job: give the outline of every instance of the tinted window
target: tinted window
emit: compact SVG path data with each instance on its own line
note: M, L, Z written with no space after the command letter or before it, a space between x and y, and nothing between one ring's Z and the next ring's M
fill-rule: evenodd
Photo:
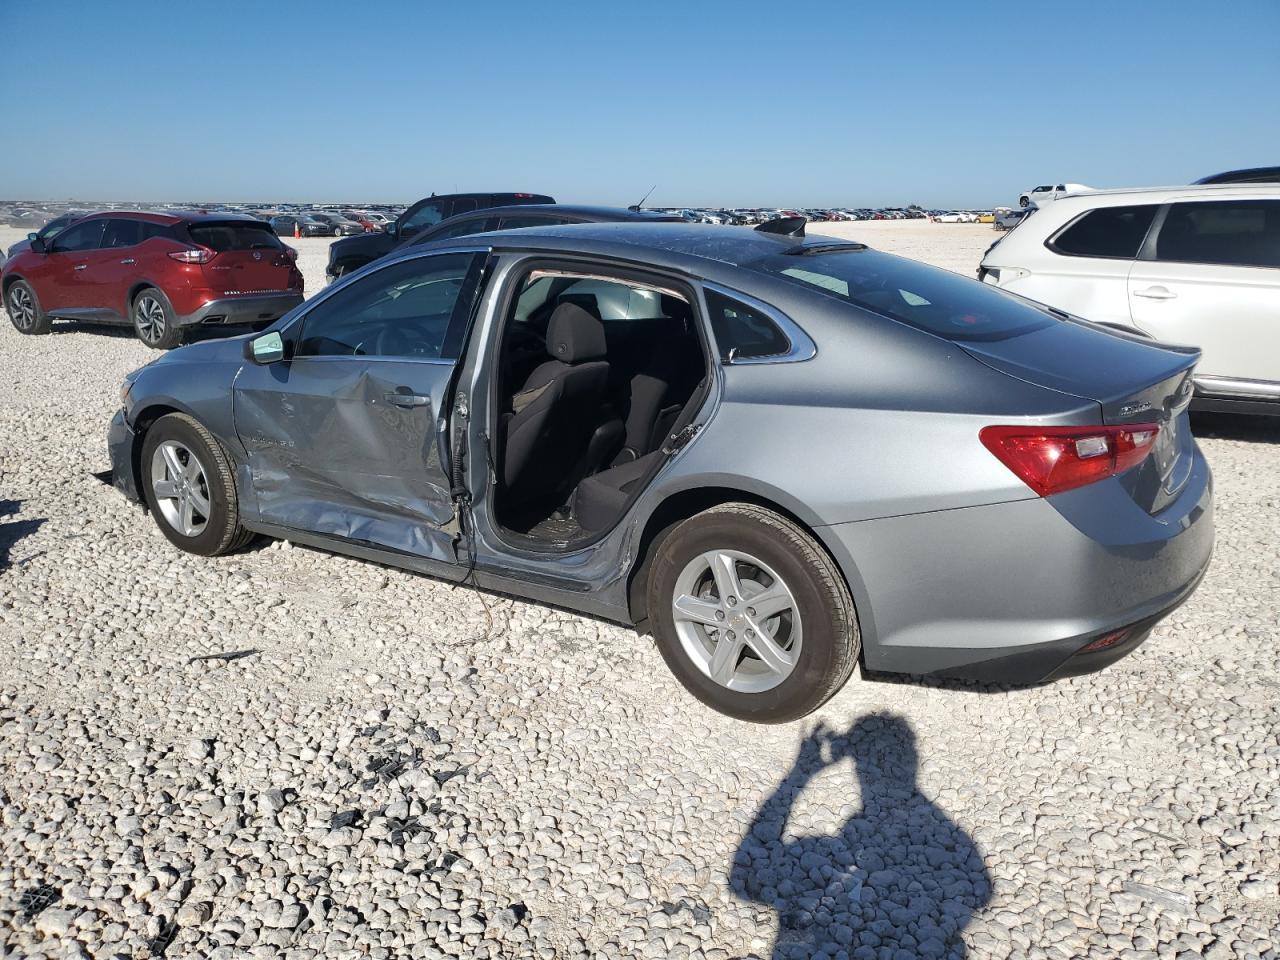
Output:
M409 235L445 220L446 212L442 203L428 202L409 216L401 226L402 233Z
M57 252L77 252L93 250L99 248L105 224L104 220L98 219L78 224L63 231L54 238L53 249Z
M485 231L488 227L489 220L483 217L467 218L461 222L443 226L429 235L420 238L420 243L469 235Z
M140 242L144 242L155 237L160 237L169 236L169 229L164 225L150 222L142 221Z
M47 241L61 231L69 224L84 215L83 213L78 213L60 216L52 220L38 231L38 236L43 240Z
M951 272L870 250L801 255L772 254L747 266L951 340L1000 340L1039 329L1056 322L1045 313L1008 294Z
M137 220L129 219L112 219L107 222L101 246L107 248L129 247L141 242L142 222Z
M539 226L558 225L572 222L563 218L553 217L523 215L525 216L506 216L501 219L498 229L513 229Z
M1156 205L1142 205L1101 208L1089 212L1074 221L1050 242L1050 247L1057 252L1074 256L1131 259L1136 257L1157 209Z
M1271 200L1177 203L1171 206L1157 239L1156 258L1165 261L1206 263L1253 266L1280 266L1280 201Z
M239 250L281 250L283 246L269 227L265 224L243 223L206 223L190 225L188 232L193 242L219 252Z
M734 356L741 359L773 356L786 353L790 348L790 341L767 315L737 300L708 289L706 299L710 314L710 321L721 359L728 360L730 352L734 350Z
M470 314L478 281L480 256L472 254L446 254L398 262L368 275L330 296L306 314L295 356L385 356L424 359L455 356L456 345L445 345L452 321L459 330Z

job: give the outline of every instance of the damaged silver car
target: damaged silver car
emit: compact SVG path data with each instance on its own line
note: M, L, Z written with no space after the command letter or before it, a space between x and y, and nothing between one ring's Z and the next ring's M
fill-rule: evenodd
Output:
M1198 584L1214 544L1210 474L1186 423L1195 350L1165 347L1106 332L967 279L850 243L803 236L797 224L779 221L754 230L669 224L591 224L502 231L412 248L348 276L255 336L191 344L131 374L108 438L117 488L147 505L166 537L183 550L210 556L236 549L258 535L282 538L576 610L651 631L675 676L700 700L734 717L770 723L800 718L832 697L860 662L869 670L1031 683L1101 668L1134 649Z

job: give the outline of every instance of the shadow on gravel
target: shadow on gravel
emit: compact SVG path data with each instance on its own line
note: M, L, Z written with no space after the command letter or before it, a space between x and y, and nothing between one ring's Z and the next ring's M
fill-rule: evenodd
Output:
M132 325L123 324L97 323L90 321L56 321L50 328L50 335L60 335L86 333L124 339L136 339L137 335ZM242 335L254 332L250 325L211 325L191 327L185 331L182 342L185 344Z
M1020 690L1028 690L1052 685L1053 681L1039 681L1020 683L1013 683L934 676L930 675L895 673L883 673L868 671L863 668L862 679L867 682L901 685L977 694L1002 694Z
M12 565L10 550L21 538L36 532L46 521L43 517L24 520L13 520L0 523L0 572ZM0 518L9 517L19 512L22 502L13 500L0 499Z
M1275 417L1203 412L1191 414L1192 434L1198 438L1216 438L1261 443L1280 443L1280 416Z
M991 881L975 843L945 813L921 794L916 783L918 759L914 734L907 720L889 713L862 717L843 735L819 725L802 744L791 772L761 807L735 855L729 883L738 897L776 909L779 926L772 955L775 960L807 960L812 957L875 958L886 956L961 958L966 955L961 933L974 914L990 903ZM782 839L797 799L816 774L850 759L860 787L861 806L832 834Z

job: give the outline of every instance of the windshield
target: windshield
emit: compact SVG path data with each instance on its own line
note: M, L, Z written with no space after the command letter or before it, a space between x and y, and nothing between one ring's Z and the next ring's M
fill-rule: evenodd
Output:
M189 231L192 241L218 252L237 250L269 249L278 250L283 248L281 243L267 224L235 223L204 223L190 226Z
M1000 340L1037 330L1056 322L1051 316L1005 293L948 271L870 250L847 251L802 255L772 254L747 266L950 340Z

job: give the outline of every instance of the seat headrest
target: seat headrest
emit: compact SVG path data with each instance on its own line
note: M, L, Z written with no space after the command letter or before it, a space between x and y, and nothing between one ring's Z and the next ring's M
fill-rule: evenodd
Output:
M546 338L546 347L549 354L556 359L571 364L604 357L607 349L603 325L601 319L576 303L562 302L555 308L548 322Z

